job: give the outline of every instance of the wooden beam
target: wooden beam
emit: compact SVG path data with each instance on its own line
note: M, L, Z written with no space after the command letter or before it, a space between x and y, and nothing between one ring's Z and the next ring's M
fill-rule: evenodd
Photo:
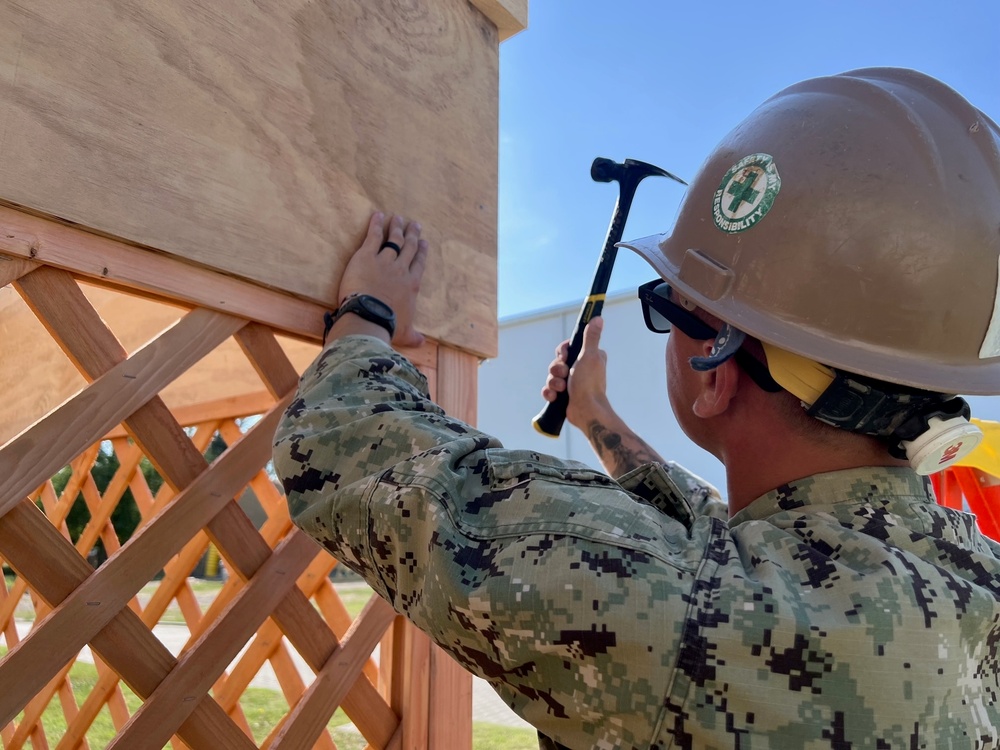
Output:
M7 443L0 451L0 465L9 467L0 478L0 517L44 481L55 474L75 456L97 441L114 426L149 402L164 387L242 326L245 321L197 309L130 358L113 367L70 401L63 405Z
M427 635L406 620L401 624L402 644L397 638L395 652L400 658L394 660L394 665L399 671L398 686L401 703L398 710L402 712L402 745L405 750L421 750L431 747L429 740L430 701L431 697L430 668L431 649L436 647Z
M0 547L6 560L25 577L47 602L57 604L67 597L93 573L93 569L57 531L32 502L24 501L0 519ZM174 657L130 609L124 607L91 642L91 648L116 670L140 697L147 698L177 663ZM178 731L185 741L196 747L255 748L254 744L232 721L211 697L206 696L199 703L190 717ZM0 726L8 722L20 710L19 697L7 689L5 680L5 690L0 692ZM16 684L21 679L30 679L30 674L13 675ZM45 549L45 555L38 555L38 549Z
M396 616L390 605L379 597L373 597L365 607L349 630L337 651L317 675L303 697L293 709L271 746L271 750L294 750L312 746L360 673L369 656Z
M265 413L273 406L276 400L269 392L263 391L215 400L198 405L178 408L171 411L178 424L186 427L209 421L239 418ZM120 425L104 435L102 439L107 440L127 437L128 432Z
M128 358L128 353L105 324L70 274L47 266L41 266L32 273L18 280L16 286L28 306L78 369L90 380ZM86 365L91 362L99 363L100 371L95 373Z
M8 256L4 255L0 255L0 288L4 287L37 268L40 264L32 261Z
M280 398L296 389L299 380L298 373L288 359L271 330L257 323L250 323L239 332L236 337L239 344L269 391L276 398Z
M276 291L110 238L90 233L8 207L0 205L0 251L10 256L62 269L108 284L117 285L163 298L259 321L291 334L315 341L322 335L325 306Z
M94 638L165 564L189 540L242 489L270 454L271 441L284 407L284 401L246 434L241 442L221 456L217 463L177 496L172 504L152 522L142 527L121 550L60 601L52 603L55 607L43 627L33 629L0 663L0 683L13 685L8 694L13 701L32 695L41 689L51 671L46 665L58 666L72 660L81 647ZM20 675L16 682L12 675Z
M439 382L435 400L448 414L471 425L475 425L477 417L478 389L478 361L476 357L448 346L441 346L438 350L438 361L437 366Z
M222 619L215 622L190 650L181 655L177 665L136 712L125 727L108 746L109 750L161 750L178 727L205 697L212 684L277 604L296 584L296 580L316 554L315 543L301 532L295 532L284 540L238 595Z
M469 750L472 742L472 676L438 646L432 646L429 656L428 746ZM436 401L450 415L471 424L476 423L478 372L478 361L476 357L447 346L440 346L438 352L438 372L439 380Z

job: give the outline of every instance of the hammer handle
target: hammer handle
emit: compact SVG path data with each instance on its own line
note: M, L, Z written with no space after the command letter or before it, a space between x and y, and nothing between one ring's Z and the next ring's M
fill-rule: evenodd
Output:
M599 258L592 283L590 293L584 302L577 319L567 355L566 364L571 368L576 361L582 347L584 330L591 319L601 315L617 252L617 243L621 241L627 216L639 181L630 181L621 185L620 194L615 206L602 252ZM558 393L556 401L548 402L532 423L536 430L549 437L558 437L565 421L569 398L568 389Z

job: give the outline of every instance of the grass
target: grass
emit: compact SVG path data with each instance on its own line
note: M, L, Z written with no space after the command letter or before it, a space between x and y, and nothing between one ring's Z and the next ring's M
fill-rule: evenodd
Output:
M261 688L248 688L244 693L241 703L257 745L263 741L289 709L279 692ZM338 748L345 750L363 750L366 744L361 735L352 729L349 718L339 709L328 724ZM89 664L78 662L70 670L70 681L78 704L82 702L97 683L98 675L96 668ZM108 709L104 706L87 733L88 742L94 750L106 747L116 734ZM42 723L47 738L53 743L65 733L67 726L59 701L51 701L43 714ZM122 684L122 690L130 713L134 713L143 703L126 685ZM0 657L6 649L0 648Z
M240 702L257 745L262 742L287 712L288 706L279 692L261 688L247 688ZM538 746L535 731L476 722L473 726L473 749L478 750L535 750ZM339 750L364 750L367 744L361 734L355 730L342 710L338 709L327 725ZM98 676L96 668L89 664L78 662L70 670L70 681L78 704L82 703L96 683ZM88 731L87 740L93 750L105 748L117 733L108 710L104 706ZM65 733L67 726L58 700L52 700L43 714L42 723L47 738L52 745ZM122 690L130 713L134 713L141 705L141 700L123 683ZM6 649L0 646L0 658L6 653Z
M289 710L280 691L250 687L243 693L240 703L258 745ZM536 734L533 730L476 722L473 726L473 750L534 750L538 747ZM339 750L363 750L367 743L339 708L327 725ZM82 703L95 685L97 678L96 667L83 662L76 662L70 672L70 680L78 705ZM115 735L115 729L107 707L103 707L86 735L92 750L106 747ZM373 593L365 585L337 583L337 592L352 618L356 617ZM42 721L46 735L52 745L66 732L66 724L59 701L55 698L46 709ZM221 588L222 583L190 579L189 584L201 602L210 602ZM121 687L130 713L134 713L141 705L141 699L122 683ZM160 622L184 623L179 609L174 602ZM35 615L26 596L16 614L19 619L33 620ZM139 595L151 595L158 583L154 582L147 585ZM5 574L8 591L15 579ZM0 645L0 658L7 650Z

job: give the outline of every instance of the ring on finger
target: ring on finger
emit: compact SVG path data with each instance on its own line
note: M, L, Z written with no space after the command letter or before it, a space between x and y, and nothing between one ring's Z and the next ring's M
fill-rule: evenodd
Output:
M401 247L397 243L390 241L386 241L382 243L379 249L379 253L380 252L387 247L392 249L396 252L397 258L401 253Z

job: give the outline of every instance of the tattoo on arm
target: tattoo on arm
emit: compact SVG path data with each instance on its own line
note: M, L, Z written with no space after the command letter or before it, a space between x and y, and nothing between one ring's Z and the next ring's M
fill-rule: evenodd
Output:
M606 470L613 476L618 477L644 464L654 462L662 462L662 458L644 441L632 431L618 432L595 420L589 423L587 433L590 442Z

